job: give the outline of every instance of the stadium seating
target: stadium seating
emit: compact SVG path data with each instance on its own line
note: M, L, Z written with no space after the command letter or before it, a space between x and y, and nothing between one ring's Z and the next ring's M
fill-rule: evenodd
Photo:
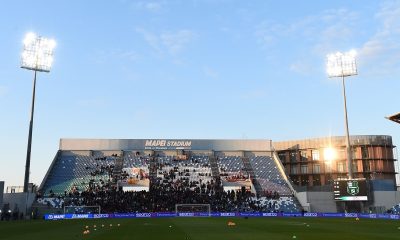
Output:
M299 208L294 199L294 197L284 196L285 197L280 197L277 199L273 199L264 197L258 198L252 198L252 201L254 201L256 205L260 207L261 208L263 212L287 212L292 213L301 211L299 209Z
M156 160L158 168L157 171L157 178L163 182L175 182L179 180L182 181L192 182L197 186L201 183L209 182L212 180L211 171L209 160L208 156L194 156L187 160L177 160L170 156L165 156L161 157L157 157ZM171 171L177 176L173 178L169 177L171 172Z
M219 171L221 175L222 176L226 176L227 178L234 177L241 177L244 179L248 178L248 174L245 169L245 167L242 160L240 156L223 156L225 157L220 157L217 162L219 167Z
M84 190L89 184L89 182L96 183L103 181L108 181L110 176L108 172L104 169L111 167L115 164L115 157L108 157L98 158L91 156L77 155L75 156L60 156L55 163L48 176L41 190L43 195L58 194L63 194L70 191L74 188L78 190Z
M274 161L271 157L265 156L258 156L250 159L250 163L254 171L256 180L259 182L263 190L271 191L275 191L282 195L293 195L290 189L276 165Z
M40 204L50 206L54 208L62 208L64 203L64 199L60 198L38 198L37 202Z
M36 203L59 208L64 204L77 206L84 205L100 205L102 210L107 212L124 211L173 211L175 204L180 203L191 204L195 203L210 204L213 211L236 211L299 212L299 207L288 186L272 158L268 156L259 156L248 159L244 162L242 157L236 156L211 157L207 155L190 155L187 160L179 159L175 156L145 156L133 151L124 152L123 157L106 156L97 150L98 155L89 156L82 154L67 155L59 154L41 188L42 195ZM253 194L242 189L234 191L224 192L220 178L244 176L244 180L249 178L249 167L253 178L259 182L263 190L274 194L264 195L260 199ZM128 170L139 169L144 171L145 177L150 176L150 182L149 192L125 192L117 191L116 182L127 175ZM212 175L211 165L218 166L220 176ZM116 164L122 172L114 171Z
M390 211L392 214L400 214L400 203L396 205L391 208Z

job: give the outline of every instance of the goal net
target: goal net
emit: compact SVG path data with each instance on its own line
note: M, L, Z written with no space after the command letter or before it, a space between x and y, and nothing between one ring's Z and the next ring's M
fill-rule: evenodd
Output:
M100 214L100 206L64 206L64 214Z
M211 216L211 211L210 204L176 204L175 207L176 216L181 217L189 217L194 216L203 217L207 217Z

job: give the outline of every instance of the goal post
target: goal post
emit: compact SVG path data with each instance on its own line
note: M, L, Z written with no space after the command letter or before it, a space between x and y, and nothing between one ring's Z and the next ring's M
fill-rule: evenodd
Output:
M101 207L99 206L64 206L64 214L100 214L101 212Z
M177 217L186 217L195 216L199 217L204 216L202 217L207 217L211 216L211 209L210 204L176 204L175 207L175 212Z

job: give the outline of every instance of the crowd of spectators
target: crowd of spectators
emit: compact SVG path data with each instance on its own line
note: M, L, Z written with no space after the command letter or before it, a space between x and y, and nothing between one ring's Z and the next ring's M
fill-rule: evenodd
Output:
M113 170L114 166L108 166L98 165L99 169L96 169L92 176L106 172L110 175L109 181L91 181L85 189L72 188L69 192L65 192L63 196L57 196L63 198L65 206L100 206L103 213L126 212L174 212L176 204L210 204L211 211L230 212L235 212L239 211L248 212L260 211L269 212L276 211L275 201L264 202L259 200L252 192L243 187L239 190L224 191L221 178L212 176L208 163L196 162L196 159L191 159L187 161L178 161L163 162L157 161L154 165L149 165L150 173L155 171L156 175L144 176L140 170L137 175L137 179L149 178L150 182L149 191L124 191L114 183L115 178L125 180L132 176L125 171L115 177ZM236 181L248 179L244 174L230 175L228 179ZM265 192L264 198L273 199L279 199L279 195L275 192ZM51 197L58 197L52 194Z
M249 179L248 174L247 176L240 172L237 173L232 175L231 175L227 173L221 174L221 176L224 176L224 180L228 181L228 182L245 181Z
M99 163L101 164L96 164L96 166L94 170L90 172L90 175L93 176L103 175L107 174L109 178L111 178L113 173L114 167L114 165L110 164L111 165L106 165Z
M212 211L230 212L241 211L251 212L252 211L275 211L275 206L273 202L268 205L263 205L255 199L253 194L243 188L237 191L223 191L220 181L216 180L198 185L192 182L177 181L173 184L162 182L156 182L151 185L150 191L130 192L121 191L115 187L111 186L104 186L100 188L90 188L80 193L78 192L65 199L64 204L68 206L100 206L103 212L109 213L116 212L174 212L176 204L210 204Z

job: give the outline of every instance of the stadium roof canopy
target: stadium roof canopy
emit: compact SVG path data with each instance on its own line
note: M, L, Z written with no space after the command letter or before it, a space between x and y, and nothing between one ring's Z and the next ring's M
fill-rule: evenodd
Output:
M390 120L400 124L400 112L397 113L390 116L385 117Z

